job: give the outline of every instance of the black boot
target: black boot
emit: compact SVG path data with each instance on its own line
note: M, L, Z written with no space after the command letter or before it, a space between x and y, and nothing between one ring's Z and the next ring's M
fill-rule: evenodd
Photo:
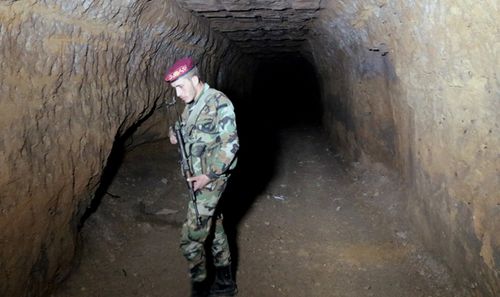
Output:
M194 282L193 280L191 288L191 297L207 297L208 295L208 289L206 283L207 282Z
M215 281L210 290L209 297L220 297L235 296L238 292L236 284L232 277L231 266L216 267L216 276Z

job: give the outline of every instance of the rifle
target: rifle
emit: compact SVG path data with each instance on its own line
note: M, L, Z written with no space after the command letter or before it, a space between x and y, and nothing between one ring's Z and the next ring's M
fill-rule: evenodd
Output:
M196 217L196 222L198 227L201 226L201 219L198 211L196 193L194 190L192 182L187 180L193 176L193 174L190 167L185 148L185 144L181 130L180 120L177 125L174 125L174 130L180 154L181 160L181 168L182 174L185 178L188 186L190 198L193 203Z

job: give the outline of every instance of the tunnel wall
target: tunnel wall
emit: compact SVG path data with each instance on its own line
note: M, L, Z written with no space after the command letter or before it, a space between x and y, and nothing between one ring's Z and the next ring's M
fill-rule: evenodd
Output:
M162 77L167 66L180 56L191 55L200 60L201 70L209 81L217 81L217 74L236 67L244 61L225 40L209 31L207 26L181 10L171 1L109 1L32 0L28 1L0 1L0 128L2 132L0 143L0 296L41 296L47 293L53 284L66 276L74 256L79 221L92 199L115 141L157 109L163 99L172 96Z
M494 1L337 1L325 2L325 7L311 35L310 46L321 80L325 124L334 143L353 159L368 159L398 170L410 187L408 199L408 213L414 229L426 245L457 276L457 283L473 296L500 296L500 126L498 17L498 8Z

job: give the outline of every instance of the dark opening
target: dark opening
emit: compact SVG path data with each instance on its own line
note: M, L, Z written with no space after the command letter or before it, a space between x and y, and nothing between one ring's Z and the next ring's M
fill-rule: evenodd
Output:
M279 59L270 59L262 60L255 74L254 87L250 100L243 102L235 102L237 114L238 133L240 138L239 164L233 173L223 198L228 197L223 204L225 227L231 247L231 251L234 265L238 266L238 249L236 245L238 228L239 223L248 212L254 203L255 199L265 191L277 170L276 162L281 150L280 136L287 133L288 129L319 128L321 124L322 114L320 98L320 89L314 67L305 58L294 56L286 56Z
M254 200L266 187L274 174L275 168L275 161L280 149L279 134L292 127L320 127L322 116L320 97L320 90L314 66L303 57L292 55L279 58L262 60L255 73L254 88L251 95L251 99L245 102L235 102L237 109L238 131L240 138L239 165L233 175L232 188L240 192L236 195L245 199L239 199L237 205L229 205L235 218L238 222L251 206ZM251 182L252 186L248 188L248 182ZM245 188L245 192L237 190Z
M255 103L259 105L261 111L266 113L267 120L273 123L275 127L283 127L308 124L319 125L322 117L319 86L314 67L305 58L298 56L286 56L280 59L273 59L263 60L257 69L255 82L254 97Z
M239 163L233 175L229 191L234 191L235 196L239 197L236 204L227 206L230 210L233 222L241 220L257 196L263 192L274 174L275 168L275 161L280 152L280 145L279 134L290 128L312 127L317 128L321 127L322 111L320 97L320 89L314 66L301 56L291 55L286 55L279 58L267 59L261 61L255 73L254 85L250 100L243 102L234 102L236 106L238 131L240 140ZM251 182L251 188L247 184Z

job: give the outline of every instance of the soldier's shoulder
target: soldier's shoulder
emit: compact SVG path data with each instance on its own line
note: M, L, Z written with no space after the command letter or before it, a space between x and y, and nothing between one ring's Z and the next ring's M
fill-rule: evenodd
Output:
M215 105L219 108L217 109L228 106L232 106L232 102L230 100L223 92L216 89L211 88L210 90L210 92L211 90L209 102L210 101Z
M213 88L209 88L209 94L210 98L218 99L223 98L227 100L229 100L227 96L221 91Z

